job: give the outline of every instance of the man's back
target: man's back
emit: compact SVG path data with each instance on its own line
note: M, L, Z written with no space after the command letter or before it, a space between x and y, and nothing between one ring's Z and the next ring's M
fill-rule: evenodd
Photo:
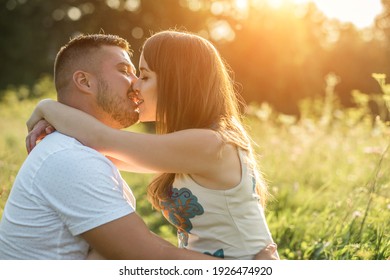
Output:
M88 252L89 246L79 235L84 232L103 224L133 212L135 207L135 200L130 190L113 164L99 153L81 144L76 140L56 132L48 136L33 150L24 163L17 176L5 207L0 227L0 259L84 259Z

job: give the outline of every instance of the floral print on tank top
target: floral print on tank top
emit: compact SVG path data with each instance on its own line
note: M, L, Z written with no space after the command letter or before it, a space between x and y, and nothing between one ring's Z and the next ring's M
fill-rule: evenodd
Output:
M198 201L198 198L187 188L183 188L179 189L175 188L172 188L171 196L171 200L167 201L161 202L161 207L163 216L172 224L177 228L177 233L179 241L179 247L184 247L188 245L188 235L191 231L193 227L191 222L191 218L204 214L204 210L202 206ZM220 258L224 258L224 249L219 249L213 253L209 252L203 252L206 254L214 256Z
M178 230L178 237L182 245L187 246L188 236L193 227L190 219L198 215L202 215L204 212L202 205L198 202L198 198L187 188L180 188L182 189L173 188L171 194L171 200L162 202L161 201L162 213L167 220L175 226Z

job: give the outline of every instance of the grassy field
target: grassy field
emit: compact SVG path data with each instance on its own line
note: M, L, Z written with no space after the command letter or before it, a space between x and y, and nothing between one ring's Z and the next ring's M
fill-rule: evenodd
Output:
M267 219L282 259L365 259L390 259L390 153L388 149L390 142L390 126L372 114L370 108L374 102L380 114L388 113L388 108L385 103L390 93L386 84L382 83L383 93L379 93L374 99L363 93L353 92L356 108L342 108L334 97L332 88L328 88L326 98L302 102L301 107L301 114L299 118L278 113L266 104L249 106L244 120L255 142L261 168L268 182L271 195L266 210ZM24 141L26 134L25 122L37 101L24 99L28 94L24 88L11 90L0 106L0 216L18 170L27 155L24 146ZM173 228L163 220L160 214L152 210L145 198L145 187L152 176L126 173L122 173L125 179L132 188L137 198L137 210L152 230L175 243L175 234ZM40 96L53 96L52 89L47 80L41 80L36 89ZM131 129L144 130L142 124Z

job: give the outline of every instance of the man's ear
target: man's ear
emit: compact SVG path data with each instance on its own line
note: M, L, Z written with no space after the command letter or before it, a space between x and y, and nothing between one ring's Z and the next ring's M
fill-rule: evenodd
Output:
M75 71L73 75L73 81L76 86L80 91L88 93L92 93L94 92L93 85L93 79L92 75L87 72L81 71Z

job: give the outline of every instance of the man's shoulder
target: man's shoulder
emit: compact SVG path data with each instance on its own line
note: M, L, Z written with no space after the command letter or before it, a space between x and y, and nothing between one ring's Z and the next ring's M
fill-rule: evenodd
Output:
M83 145L75 139L60 133L56 132L49 135L38 144L30 154L28 160L35 164L42 165L42 169L66 168L75 170L82 166L84 170L89 170L95 168L105 168L111 169L115 166L104 156L95 150Z
M60 133L58 132L54 132L43 139L34 149L32 153L37 153L41 155L45 155L53 157L63 157L65 153L68 156L73 156L77 157L81 154L89 155L98 158L106 158L101 154L93 149L83 145L76 139Z

